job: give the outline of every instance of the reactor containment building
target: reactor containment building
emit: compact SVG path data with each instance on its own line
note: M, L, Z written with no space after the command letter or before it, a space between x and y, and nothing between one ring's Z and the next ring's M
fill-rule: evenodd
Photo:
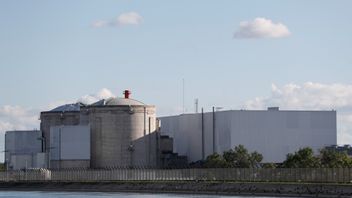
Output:
M45 152L48 153L48 162L51 168L64 168L79 167L94 168L117 167L156 167L158 162L159 152L157 131L157 123L155 106L147 105L139 101L129 98L130 92L126 89L124 98L113 98L103 99L90 105L85 105L80 103L64 105L47 112L41 112L41 128L45 144Z

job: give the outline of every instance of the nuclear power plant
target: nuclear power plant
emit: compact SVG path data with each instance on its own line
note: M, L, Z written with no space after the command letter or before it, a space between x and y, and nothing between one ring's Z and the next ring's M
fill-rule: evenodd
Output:
M103 99L92 104L77 103L60 106L49 111L40 112L40 131L7 131L5 139L5 162L8 169L13 170L32 168L46 168L55 169L78 168L90 169L127 167L132 168L143 167L147 168L184 167L189 163L204 159L209 155L215 153L221 153L232 148L237 145L242 144L251 151L255 150L263 154L264 162L281 162L287 153L291 153L302 147L308 146L316 150L336 144L336 111L282 111L277 108L257 111L237 110L201 113L184 114L176 116L157 117L156 107L131 98L130 90L125 90L123 97Z
M170 166L170 163L180 163L187 164L186 156L179 156L172 152L173 142L169 137L160 135L160 123L156 116L156 110L155 106L145 104L139 101L130 98L130 91L125 89L123 98L113 98L103 99L92 104L88 105L81 103L63 105L48 111L41 112L40 117L41 122L39 131L32 132L28 131L10 131L6 133L6 154L5 161L10 169L20 169L33 167L42 168L60 169L67 168L97 168L120 167L159 167ZM18 146L36 145L35 149L27 148L21 149L27 151L24 153L19 151L12 142L20 142ZM30 142L28 138L24 138L24 135L33 137ZM37 164L38 160L43 162Z
M160 155L158 145L158 140L156 112L155 107L130 98L130 93L127 89L124 93L125 98L114 98L104 99L90 105L85 105L81 103L64 105L56 108L50 111L41 113L41 130L46 143L45 150L49 153L51 167L59 168L68 167L89 167L93 168L139 166L155 167L159 164L157 159ZM77 145L87 145L87 148L78 147ZM76 151L75 155L71 154ZM73 142L73 137L76 137Z

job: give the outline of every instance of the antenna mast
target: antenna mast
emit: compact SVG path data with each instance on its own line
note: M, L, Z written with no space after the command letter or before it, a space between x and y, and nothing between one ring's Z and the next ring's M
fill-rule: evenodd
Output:
M183 99L183 107L182 112L185 113L185 82L183 77L182 82L182 89L183 97L182 95Z
M195 113L198 113L198 98L196 98L195 101Z

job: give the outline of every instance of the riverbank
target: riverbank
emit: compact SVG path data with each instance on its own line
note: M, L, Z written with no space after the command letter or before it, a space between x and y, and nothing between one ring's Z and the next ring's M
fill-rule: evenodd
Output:
M129 181L125 181L121 182L0 182L0 191L81 191L104 192L132 192L155 193L176 193L199 194L210 194L256 196L296 197L352 197L352 185L348 184L311 184L307 183L303 184L299 183L247 183L243 182L239 183L235 182L189 182L179 181L165 182Z

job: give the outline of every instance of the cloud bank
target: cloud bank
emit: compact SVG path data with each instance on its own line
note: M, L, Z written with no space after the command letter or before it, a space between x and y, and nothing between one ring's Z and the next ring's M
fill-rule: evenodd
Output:
M244 109L265 109L270 106L278 106L282 109L305 110L337 110L338 141L339 144L352 144L352 84L341 84L337 83L333 84L325 84L319 83L307 82L301 85L292 83L279 87L273 84L271 88L271 95L266 97L259 97L246 101L244 105Z
M130 25L138 25L142 23L143 19L143 17L136 12L126 12L128 13L123 13L119 15L116 19L110 20L98 20L93 22L92 25L94 28L111 27L116 27Z
M283 108L304 109L309 109L313 110L326 109L324 110L334 109L346 111L352 111L352 85L348 84L326 84L307 82L301 85L292 83L279 87L272 83L271 90L271 96L267 97L258 97L252 100L247 101L245 105L247 108L254 109L259 109L264 108L269 105L270 106L279 106Z
M81 102L85 104L91 104L98 101L98 100L105 99L112 97L116 97L115 96L109 89L105 88L102 89L94 94L85 95L79 98L78 101L79 102Z
M289 36L291 34L287 27L284 24L280 23L275 23L270 20L271 19L261 18L255 18L254 20L250 21L244 21L240 22L239 28L234 34L234 38L241 39L246 39L265 38L280 38Z
M0 107L0 133L2 133L8 130L18 130L31 129L38 128L39 126L39 116L34 109L30 109L19 106L16 106L7 105Z

